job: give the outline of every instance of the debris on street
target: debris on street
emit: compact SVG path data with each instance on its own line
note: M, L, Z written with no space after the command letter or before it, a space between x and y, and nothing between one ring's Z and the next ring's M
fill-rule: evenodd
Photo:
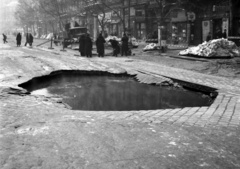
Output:
M208 42L206 42L206 41L199 45L195 47L190 47L187 49L179 52L179 55L185 56L189 55L205 57L239 57L240 55L240 51L239 49L234 42L230 41L226 39L215 39Z
M106 41L109 46L111 45L110 40L115 40L119 42L121 45L121 38L120 38L116 36L107 36L109 37L105 38ZM129 42L133 48L137 48L139 45L139 43L138 43L136 38L134 37L129 37L130 41Z
M143 51L147 51L156 50L158 49L158 47L156 43L152 43L148 44L145 48L144 46Z

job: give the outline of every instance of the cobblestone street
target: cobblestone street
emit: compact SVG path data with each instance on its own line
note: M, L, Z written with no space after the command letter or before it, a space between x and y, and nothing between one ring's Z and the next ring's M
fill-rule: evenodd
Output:
M153 61L147 61L138 57L138 53L131 57L117 57L107 56L103 58L94 57L88 58L78 56L76 51L61 52L56 49L51 51L45 47L22 47L18 48L10 44L0 44L0 122L1 126L0 141L0 168L5 169L36 168L40 169L81 168L87 169L94 168L102 169L125 168L147 169L198 168L240 168L240 140L239 136L240 118L240 79L235 77L222 77L194 71L171 66ZM35 77L46 75L58 70L88 70L105 71L117 74L125 72L135 76L140 83L154 84L169 83L174 85L175 81L187 82L216 90L218 94L212 105L208 107L189 107L174 109L166 109L142 111L78 111L69 109L59 98L29 95L18 85ZM172 58L164 57L171 60Z

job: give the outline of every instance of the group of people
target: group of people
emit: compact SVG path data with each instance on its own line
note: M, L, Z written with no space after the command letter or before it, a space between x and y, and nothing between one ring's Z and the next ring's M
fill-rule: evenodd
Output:
M89 34L88 33L80 36L79 41L79 51L81 56L92 57L92 51L93 43L91 39ZM102 33L100 33L96 41L96 45L98 56L99 57L104 57L105 53L105 45L106 41L103 36ZM122 55L128 56L128 50L129 52L128 43L129 39L126 34L124 34L121 40L122 42ZM111 39L110 42L112 46L113 50L113 56L117 56L120 52L120 46L118 41L114 39Z
M92 57L92 50L93 44L89 34L87 33L88 34L83 34L80 36L79 43L79 51L81 56Z
M28 43L30 47L31 46L32 46L33 41L33 37L31 33L27 33L26 36L26 40L25 47ZM22 46L21 45L22 37L21 33L18 33L16 37L17 48L18 47ZM2 34L3 36L3 43L8 43L7 38L8 37L4 34Z
M120 49L120 47L119 42L115 39L111 39L110 42L113 48L113 56L117 56L120 52L121 50L121 55L124 56L122 55L128 56L129 54L129 50L128 43L129 39L126 34L124 34L121 40L122 44Z
M26 38L25 47L28 43L31 48L33 41L33 37L31 33L27 33L26 36Z

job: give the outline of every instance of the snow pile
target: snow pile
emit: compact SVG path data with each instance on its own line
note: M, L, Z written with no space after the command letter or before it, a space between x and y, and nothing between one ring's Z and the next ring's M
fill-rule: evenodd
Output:
M121 41L121 38L119 38L116 36L108 36L108 37L104 39L108 42L110 41L108 40L114 39L118 41Z
M138 43L136 38L134 36L133 38L132 36L131 41L133 47L138 47L139 45L139 43Z
M193 55L207 57L215 57L213 56L220 57L233 57L240 56L240 51L239 49L234 42L230 41L226 39L215 39L208 42L205 42L195 47L191 47L187 49L180 52L179 55Z
M119 42L121 42L121 38L119 38L116 36L107 36L109 37L105 38L105 40L110 47L111 45L110 40L115 40Z
M143 51L153 50L157 49L157 44L155 43L152 43L148 44L144 49L143 47Z
M119 38L116 36L109 36L106 38L105 39L109 46L110 45L112 44L109 42L112 38L113 39L117 41L121 44L121 38ZM136 38L135 37L131 37L129 43L130 41L133 47L138 47L139 45L139 43L138 43Z

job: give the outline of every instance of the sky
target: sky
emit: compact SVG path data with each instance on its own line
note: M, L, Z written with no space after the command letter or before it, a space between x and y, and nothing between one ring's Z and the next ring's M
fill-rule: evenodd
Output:
M5 31L6 27L6 25L10 25L14 24L12 23L14 18L13 17L14 13L14 9L16 6L18 2L18 0L0 0L0 32Z

